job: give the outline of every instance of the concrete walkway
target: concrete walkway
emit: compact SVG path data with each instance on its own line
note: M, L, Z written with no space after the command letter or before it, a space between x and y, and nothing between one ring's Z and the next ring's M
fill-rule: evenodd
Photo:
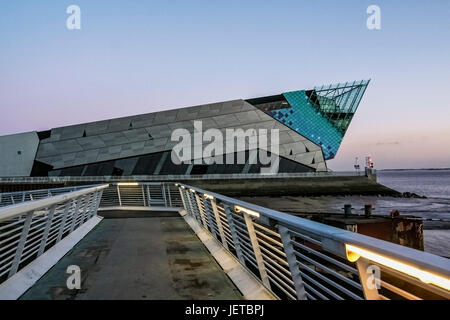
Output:
M176 213L153 213L131 212L129 217L124 218L124 214L115 212L101 212L106 218L82 240L30 289L20 299L137 299L141 300L150 299L242 299L242 296L183 219ZM66 270L69 265L78 265L81 270L81 289L68 290L66 286L67 275Z

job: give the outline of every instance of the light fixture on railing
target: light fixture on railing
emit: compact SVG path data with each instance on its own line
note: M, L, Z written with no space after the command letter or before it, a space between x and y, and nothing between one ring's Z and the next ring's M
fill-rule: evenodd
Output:
M136 186L140 184L137 182L121 182L116 185L121 186Z
M204 198L207 199L213 200L215 198L213 196L208 194L204 194Z
M193 189L189 189L190 192L195 193L195 190Z
M236 205L234 207L236 213L242 212L241 211L246 213L251 216L258 218L260 217L260 214L257 212L240 206Z
M357 261L361 256L367 259L416 278L425 283L432 284L450 291L450 279L440 275L435 274L431 272L423 270L411 265L382 255L359 247L352 245L346 244L346 251L347 259L352 262Z
M179 186L178 183L175 183L175 186L178 187Z
M185 186L181 186L182 189L185 189Z

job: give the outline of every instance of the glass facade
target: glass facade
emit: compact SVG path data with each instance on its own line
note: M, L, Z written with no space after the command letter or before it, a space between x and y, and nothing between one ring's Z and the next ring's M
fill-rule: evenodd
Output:
M350 123L369 82L364 80L356 82L318 87L308 91L303 90L283 93L283 96L287 102L283 107L271 107L265 110L271 116L315 143L321 146L325 159L333 159L339 148L345 133ZM272 101L271 105L275 105Z

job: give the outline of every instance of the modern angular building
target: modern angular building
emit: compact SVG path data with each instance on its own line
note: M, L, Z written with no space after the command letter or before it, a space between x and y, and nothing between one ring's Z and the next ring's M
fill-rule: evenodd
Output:
M316 87L312 89L288 92L277 95L245 100L240 99L139 115L56 128L47 131L31 132L0 137L0 176L120 176L143 175L182 175L259 173L262 165L249 161L249 151L245 152L245 163L234 164L174 163L171 157L172 148L179 142L171 140L172 132L177 129L185 129L194 134L194 121L201 121L203 131L214 128L224 132L226 128L257 129L279 129L279 173L327 171L326 160L334 158L350 123L365 91L369 81L356 81L348 83Z

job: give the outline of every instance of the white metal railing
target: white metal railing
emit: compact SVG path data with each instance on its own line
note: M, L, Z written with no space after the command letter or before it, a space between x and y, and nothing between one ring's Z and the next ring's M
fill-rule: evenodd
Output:
M91 187L85 187L79 190L71 191L39 200L29 201L0 208L0 283L11 277L19 270L42 254L86 222L96 214L103 191L108 184Z
M0 193L0 207L17 204L23 202L37 200L57 195L77 190L84 189L90 186L71 186L69 187L54 188L46 189L42 189L26 191L11 192L5 193Z
M24 177L0 177L0 182L15 183L47 183L70 182L97 182L146 181L183 181L188 180L241 179L265 179L288 178L307 178L337 176L347 177L348 176L365 176L365 172L348 171L336 172L329 171L327 172L319 172L281 173L271 174L249 173L219 174L187 175L143 175L121 176L74 176ZM376 174L376 170L372 169L372 174Z
M299 299L450 299L450 260L442 257L319 223L252 204L183 184L177 184L181 195L184 208L205 229L231 253L270 290L281 298Z
M177 187L173 183L153 182L124 182L120 183L112 183L109 187L104 190L100 206L102 208L123 207L121 208L134 207L182 207L181 198Z

